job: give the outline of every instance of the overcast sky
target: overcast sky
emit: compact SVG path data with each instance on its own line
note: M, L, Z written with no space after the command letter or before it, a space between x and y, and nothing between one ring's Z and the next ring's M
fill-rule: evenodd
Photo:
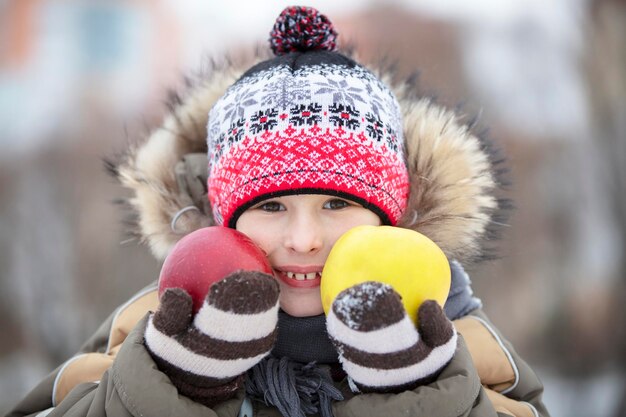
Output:
M456 23L461 33L464 69L475 90L476 101L501 113L493 115L516 128L528 130L533 134L558 133L575 138L571 133L586 132L587 111L578 68L578 60L583 41L581 26L586 0L390 0L386 1L344 0L319 0L306 2L332 18L342 17L377 4L395 4L434 18ZM158 76L154 61L145 51L154 48L149 34L168 30L142 2L40 2L35 21L37 38L34 55L25 66L13 71L0 72L0 143L8 150L29 151L44 143L53 133L63 136L63 129L70 129L77 124L72 118L80 108L85 92L85 73L92 71L107 75L100 86L111 95L114 109L123 117L145 106L146 95ZM184 72L198 67L206 55L218 56L229 49L246 45L264 45L273 21L285 6L293 4L293 0L256 1L244 0L225 2L186 0L166 0L158 3L159 12L175 21L180 40L173 58L178 70ZM524 121L519 114L527 115Z

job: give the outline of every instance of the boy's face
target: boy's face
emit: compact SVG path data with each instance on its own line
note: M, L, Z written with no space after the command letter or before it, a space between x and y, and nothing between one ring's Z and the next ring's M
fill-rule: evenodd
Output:
M305 194L281 197L265 200L245 211L239 218L236 224L236 229L250 237L266 253L280 287L280 306L285 312L296 317L314 316L323 313L320 293L321 273L331 248L339 237L348 230L359 225L381 225L379 217L371 211L351 201L328 195Z

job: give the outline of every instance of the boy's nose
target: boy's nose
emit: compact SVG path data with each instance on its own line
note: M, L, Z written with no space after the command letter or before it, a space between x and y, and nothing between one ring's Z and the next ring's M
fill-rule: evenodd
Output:
M323 244L322 229L320 224L311 216L300 216L289 223L288 230L285 231L285 246L290 250L300 253L314 253L321 249Z

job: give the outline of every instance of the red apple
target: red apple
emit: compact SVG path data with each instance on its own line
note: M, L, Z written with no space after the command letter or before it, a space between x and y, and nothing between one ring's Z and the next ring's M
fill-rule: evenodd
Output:
M182 238L174 247L166 259L162 267L159 279L159 297L168 288L182 288L190 294L193 300L194 314L200 309L211 285L238 270L258 271L273 275L272 269L264 253L252 240L242 233L230 228L219 226L213 226L197 230Z

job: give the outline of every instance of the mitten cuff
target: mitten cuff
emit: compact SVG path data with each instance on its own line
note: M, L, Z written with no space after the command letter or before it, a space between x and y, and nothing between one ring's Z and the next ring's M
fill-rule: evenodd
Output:
M349 353L342 357L342 364L345 371L350 376L355 387L362 393L375 392L400 392L416 388L418 386L427 384L435 380L439 374L451 360L457 347L457 336L455 332L452 338L445 344L429 351L421 342L407 350L385 354L373 354L369 352L359 351L351 348ZM403 363L407 364L417 360L419 362L410 365L393 368L389 365L401 357L406 358Z
M177 338L170 337L160 331L155 325L154 320L150 320L145 333L146 344L153 357L159 358L163 365L158 367L168 375L178 373L183 374L188 373L190 380L195 378L199 380L208 378L217 380L230 379L248 370L257 363L271 351L276 335L276 329L267 335L244 342L231 342L214 339L201 333L193 327L185 334Z
M244 385L245 374L242 374L231 380L212 387L204 387L193 384L189 384L182 380L171 377L173 384L177 387L179 394L186 396L191 399L206 406L211 408L220 403L234 397L239 389Z

